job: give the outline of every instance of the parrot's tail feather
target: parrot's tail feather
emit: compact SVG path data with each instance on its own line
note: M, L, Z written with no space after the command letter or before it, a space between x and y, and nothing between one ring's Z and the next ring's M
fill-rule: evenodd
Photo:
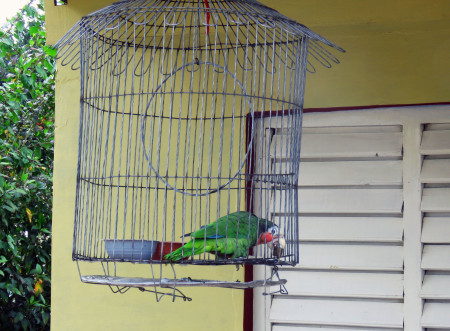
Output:
M204 242L203 240L197 240L195 243L191 241L187 243L183 246L168 254L164 256L164 259L170 261L174 262L179 261L190 256L202 253L205 251Z

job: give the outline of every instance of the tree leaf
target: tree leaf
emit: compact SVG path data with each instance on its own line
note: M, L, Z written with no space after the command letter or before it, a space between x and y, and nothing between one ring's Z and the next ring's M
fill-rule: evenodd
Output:
M21 325L23 330L27 330L29 325L29 321L27 319L23 318L21 321Z
M48 150L52 148L53 146L53 144L49 143L43 143L42 146L43 147Z
M40 159L42 155L41 149L36 147L33 151L34 156L38 159Z
M32 149L31 151L30 149L26 147L22 147L20 151L21 151L22 156L28 159L32 159L33 155Z
M20 104L17 103L13 101L14 102L8 102L10 101L6 102L12 107L14 108L12 109L10 109L8 113L9 120L10 119L11 119L13 123L17 123L19 120L20 119L15 109L18 109L15 107L20 107Z
M8 38L1 38L0 41L0 43L7 45L12 47L13 45L13 41Z
M14 213L18 208L11 200L7 200L6 202L13 211Z
M21 321L24 317L24 315L20 312L19 312L15 315L14 319L14 323L16 323L16 324Z
M21 181L24 182L28 179L29 174L25 172L23 172L21 176Z
M15 26L16 28L19 32L23 32L24 28L24 22L20 20L18 21L17 21Z
M33 215L30 209L28 208L26 208L26 212L30 223L32 223L32 215Z
M34 290L35 295L40 295L43 291L43 284L42 286L43 282L42 279L37 279L35 283Z
M30 35L32 36L36 34L39 30L39 26L37 25L35 26L30 26L29 31Z
M12 191L16 196L25 195L28 193L24 190L19 188L17 188Z
M55 57L57 53L57 49L53 47L49 46L45 47L44 49L47 55L49 55L51 57ZM54 66L53 67L54 69Z
M44 69L40 66L38 64L35 69L38 74L44 79L48 78L47 77L47 74Z

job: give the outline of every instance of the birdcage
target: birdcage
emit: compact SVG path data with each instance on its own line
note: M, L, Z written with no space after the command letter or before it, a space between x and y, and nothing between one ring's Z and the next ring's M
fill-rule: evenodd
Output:
M326 48L342 50L302 25L253 0L132 0L118 2L84 17L57 44L60 63L81 71L81 96L73 254L74 261L100 262L103 271L102 275L80 275L83 282L109 285L121 293L132 287L163 293L162 288L170 288L174 296L180 295L177 287L200 285L244 288L285 284L285 280L272 278L247 282L176 278L174 264L217 265L295 265L299 260L298 198L297 192L303 100L306 71L314 72L317 64L329 67L339 60ZM126 262L146 265L147 275L121 276L118 270ZM172 265L173 277L163 277L165 265Z

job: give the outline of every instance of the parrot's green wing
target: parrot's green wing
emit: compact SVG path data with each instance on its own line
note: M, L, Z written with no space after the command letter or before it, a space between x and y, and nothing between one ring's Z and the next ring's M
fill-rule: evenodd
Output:
M256 231L258 224L258 218L249 212L241 211L226 215L192 233L188 234L193 238L199 239L200 238L214 239L225 238L247 238L252 230Z
M192 241L192 240L173 252L166 255L163 259L175 262L191 256L207 252L215 254L222 258L239 258L248 256L248 252L251 245L247 239L223 238L211 239Z
M253 246L246 237L239 239L217 239L217 247L216 251L209 251L218 255L226 258L234 258L247 257L249 253L249 247Z

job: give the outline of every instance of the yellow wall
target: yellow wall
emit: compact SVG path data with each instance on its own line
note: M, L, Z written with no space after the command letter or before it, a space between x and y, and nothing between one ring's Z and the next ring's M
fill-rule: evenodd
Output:
M318 73L307 75L305 107L324 107L443 102L450 102L450 0L378 0L316 0L262 0L263 3L304 24L345 49L347 54L336 53L342 62L331 69L319 68ZM243 314L243 292L238 290L218 289L186 289L187 294L195 299L189 303L178 300L174 303L166 298L157 304L152 295L132 290L124 295L112 294L107 287L82 284L79 279L76 265L71 259L75 184L79 102L79 72L60 66L57 73L53 235L52 272L52 330L126 330L184 330L194 328L198 330L241 330ZM113 2L112 0L69 0L69 5L54 7L53 0L45 0L48 43L53 44L82 16ZM184 267L179 270L181 276L229 280L242 279L242 270L237 272L234 267L213 267L206 277L204 267Z
M345 54L336 53L342 62L331 70L323 69L307 77L305 96L305 107L325 107L421 103L450 102L450 1L444 0L431 1L423 0L344 0L340 1L330 0L262 0L264 4L275 8L283 14L303 23L314 31L337 44L346 50Z
M71 261L74 211L79 99L79 71L72 71L67 67L59 66L57 75L56 106L54 193L52 260L52 303L51 324L52 330L183 330L195 328L197 330L211 330L211 325L216 325L213 330L241 330L243 315L242 307L243 292L239 290L217 289L187 289L182 292L193 298L193 302L184 302L178 298L174 303L167 297L157 303L153 294L140 292L133 289L123 295L112 293L108 287L84 284L80 282L76 263ZM233 265L226 267L216 267L205 274L205 267L177 267L177 277L185 277L230 280L243 279L243 270L237 271ZM81 264L83 274L102 274L100 266L96 263ZM146 266L132 266L141 276L145 267L150 278L150 267ZM128 269L128 277L133 274Z

